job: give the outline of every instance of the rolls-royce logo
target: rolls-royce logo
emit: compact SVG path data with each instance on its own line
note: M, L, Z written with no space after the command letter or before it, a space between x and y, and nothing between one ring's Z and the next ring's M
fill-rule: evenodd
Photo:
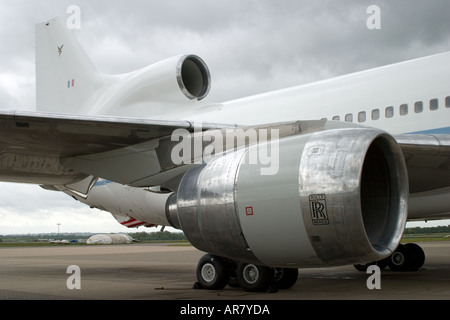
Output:
M309 199L310 211L313 225L328 225L329 223L326 204L326 198L325 194L315 194L309 196Z

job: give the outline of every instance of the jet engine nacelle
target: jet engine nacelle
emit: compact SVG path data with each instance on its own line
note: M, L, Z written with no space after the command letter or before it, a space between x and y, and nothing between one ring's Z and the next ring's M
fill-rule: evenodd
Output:
M207 96L209 92L211 84L209 69L203 60L199 57L195 55L181 55L154 64L130 74L126 80L126 87L130 88L129 92L130 98L137 99L139 94L149 101L167 101L176 100L183 97L192 100L200 100Z
M390 255L398 246L406 223L408 188L407 172L401 150L393 138L380 130L361 128L350 128L323 131L283 138L279 142L279 171L273 175L261 175L261 164L247 164L248 153L262 146L257 144L215 157L207 164L193 168L185 174L180 184L177 196L172 198L168 210L168 220L176 227L182 229L191 243L200 250L239 261L275 267L298 267L363 263L380 260Z
M180 55L148 66L142 69L126 74L106 77L112 84L106 89L94 95L92 99L95 100L93 109L100 110L105 113L128 116L136 114L142 114L144 110L154 116L165 113L171 110L174 112L185 109L187 104L204 99L209 93L211 85L211 79L209 70L205 62L199 57L195 55Z

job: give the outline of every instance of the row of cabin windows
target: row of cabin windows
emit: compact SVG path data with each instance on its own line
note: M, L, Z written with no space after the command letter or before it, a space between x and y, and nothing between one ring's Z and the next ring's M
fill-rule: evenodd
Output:
M429 102L429 109L432 111L439 109L439 103L438 99L431 99ZM394 115L394 106L390 106L385 108L384 113L385 118L392 118ZM401 104L399 107L399 115L404 116L408 114L409 110L408 104ZM422 101L418 101L414 103L414 112L419 113L423 112L424 107ZM373 109L371 112L371 119L376 120L380 119L380 113L381 115L380 109ZM358 113L358 117L357 122L366 122L366 113L367 112L363 111ZM345 114L345 122L353 122L353 114ZM445 107L450 109L450 96L445 97ZM340 116L334 116L331 120L340 120Z

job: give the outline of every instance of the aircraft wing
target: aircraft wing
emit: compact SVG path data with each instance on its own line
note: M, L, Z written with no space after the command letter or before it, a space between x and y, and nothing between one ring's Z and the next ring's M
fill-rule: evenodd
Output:
M117 172L117 168L112 167L122 164L127 170L122 171L120 182L125 183L131 183L136 176L151 175L170 169L162 166L156 153L162 137L169 137L175 129L194 131L194 125L187 121L142 120L141 119L98 116L86 116L14 111L0 111L0 181L19 182L49 185L64 185L74 183L92 175L92 172L74 169L64 164L66 159L82 159L96 163L97 172L93 172L95 176L102 177L104 173L110 171ZM202 129L207 130L217 126L202 123ZM147 173L137 172L144 167L148 168ZM98 162L103 163L99 168Z
M192 133L196 130L193 123L186 121L153 120L104 116L87 116L15 111L0 111L0 180L5 181L31 183L49 185L65 185L75 183L90 176L100 177L124 184L135 186L157 185L184 173L191 166L175 166L170 159L171 150L175 143L170 141L170 135L177 129L184 129ZM410 193L426 191L450 187L450 135L405 134L395 136L403 151L408 169ZM222 124L202 123L202 130L230 128L236 125ZM289 131L287 135L309 130L304 124L302 129Z

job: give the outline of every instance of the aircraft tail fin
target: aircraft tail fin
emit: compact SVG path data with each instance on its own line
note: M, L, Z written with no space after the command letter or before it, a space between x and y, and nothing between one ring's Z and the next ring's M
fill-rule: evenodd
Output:
M88 110L83 110L85 103L102 85L104 76L96 70L92 63L84 51L65 25L61 18L57 17L36 26L36 103L38 111L42 111L62 113L87 113Z

